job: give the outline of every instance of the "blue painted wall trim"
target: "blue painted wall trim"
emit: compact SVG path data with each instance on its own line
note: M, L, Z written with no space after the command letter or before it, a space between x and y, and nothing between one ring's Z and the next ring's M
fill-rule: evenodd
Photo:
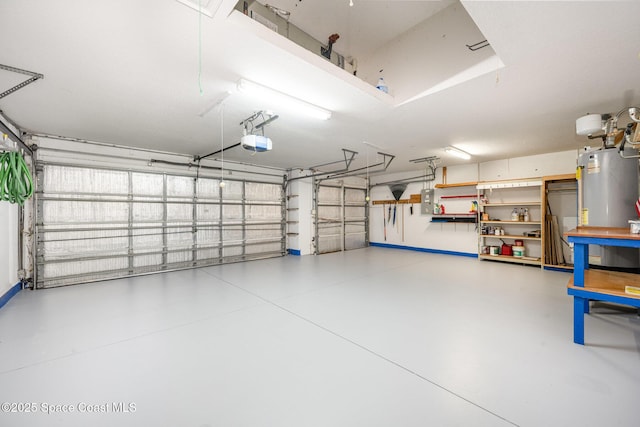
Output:
M8 301L19 292L22 288L22 284L23 283L19 282L7 291L4 295L0 296L0 308L7 304Z
M478 253L471 253L452 251L434 249L415 247L398 245L382 243L370 242L370 246L398 249L409 250L429 253L450 255L461 256L473 258L478 258Z
M297 249L288 249L288 253L291 255L299 256L301 255L301 251Z
M573 269L559 268L558 268L551 266L544 266L544 270L552 271L565 272L573 274Z

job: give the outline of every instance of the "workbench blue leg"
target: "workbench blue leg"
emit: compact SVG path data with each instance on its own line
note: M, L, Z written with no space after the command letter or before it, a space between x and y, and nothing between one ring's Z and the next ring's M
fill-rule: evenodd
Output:
M584 345L584 320L585 306L588 307L589 300L581 297L574 296L574 343Z
M583 310L584 314L589 314L590 312L590 303L589 305L590 300L585 298L584 299L584 306Z
M577 242L574 246L574 285L584 287L584 270L588 269L589 265L588 261L589 253L587 244L579 244Z

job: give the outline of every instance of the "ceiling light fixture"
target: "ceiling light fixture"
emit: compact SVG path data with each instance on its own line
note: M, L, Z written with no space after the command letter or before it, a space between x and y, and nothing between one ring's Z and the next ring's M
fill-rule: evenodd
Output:
M353 0L350 0L349 5L351 7L353 7L354 3L353 4Z
M462 159L467 160L471 159L471 155L468 153L454 147L446 147L445 150L447 153Z
M238 91L262 99L266 102L271 102L276 103L279 107L302 113L308 116L321 120L327 120L331 118L332 112L289 95L278 91L241 78L237 85Z

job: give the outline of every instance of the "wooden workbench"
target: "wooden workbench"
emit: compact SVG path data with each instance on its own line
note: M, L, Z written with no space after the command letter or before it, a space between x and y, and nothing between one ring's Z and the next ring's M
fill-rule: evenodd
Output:
M574 274L568 285L568 294L574 296L574 342L578 344L584 344L584 315L589 313L589 300L606 301L640 307L640 296L625 293L625 286L640 286L640 275L631 273L599 270L589 270L589 244L640 248L640 234L631 234L628 228L594 227L583 226L565 233L568 240L574 244Z

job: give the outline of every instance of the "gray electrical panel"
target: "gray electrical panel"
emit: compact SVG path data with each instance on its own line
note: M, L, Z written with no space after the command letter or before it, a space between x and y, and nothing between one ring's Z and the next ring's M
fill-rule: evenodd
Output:
M422 189L421 192L421 214L429 214L433 213L434 193L434 189Z

